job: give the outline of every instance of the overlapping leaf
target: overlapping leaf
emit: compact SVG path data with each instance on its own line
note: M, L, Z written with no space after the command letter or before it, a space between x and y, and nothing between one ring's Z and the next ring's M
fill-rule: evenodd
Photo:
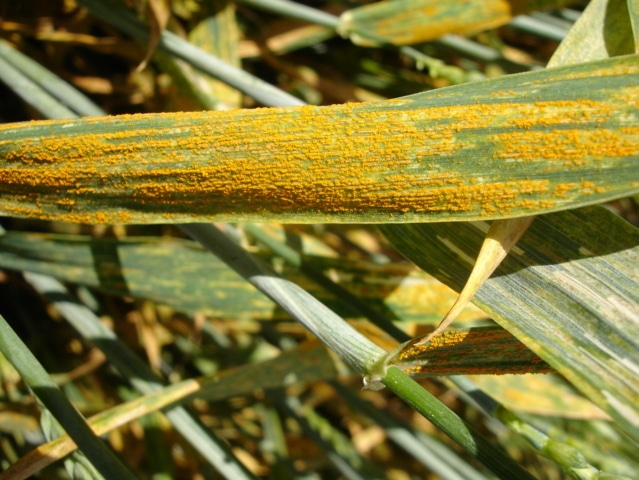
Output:
M639 329L639 291L637 287L637 266L639 262L639 231L607 210L599 206L538 217L497 271L476 293L476 303L502 326L506 328L614 418L635 437L639 439L639 391L636 380L636 372L639 367L639 346L636 333ZM460 288L464 283L487 228L487 224L444 224L386 225L381 228L401 252L411 260L453 288ZM411 345L406 350L396 355L404 363L411 357Z
M111 294L150 299L167 304L180 311L191 313L199 312L212 317L248 319L282 319L286 314L262 294L257 291L221 261L192 242L176 239L148 237L114 239L80 236L8 232L0 237L0 268L28 271L50 275L64 281L96 288ZM454 298L454 293L436 280L407 265L373 265L369 263L327 258L310 257L305 260L319 270L330 269L339 284L391 319L407 322L434 323L445 313L445 308ZM286 269L287 276L314 294L330 307L346 317L353 317L356 313L294 269ZM466 312L462 320L480 319L483 314L476 309Z

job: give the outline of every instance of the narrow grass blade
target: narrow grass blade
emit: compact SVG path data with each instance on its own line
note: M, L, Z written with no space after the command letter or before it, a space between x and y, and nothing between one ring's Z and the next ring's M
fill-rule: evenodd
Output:
M434 0L393 0L373 3L349 10L341 16L338 31L344 36L349 36L354 43L362 45L378 45L378 38L395 45L406 45L434 40L446 34L470 34L498 27L510 21L514 16L534 10L558 7L571 2L558 0L473 0L462 2L445 2Z
M83 445L83 452L99 472L106 478L131 479L136 478L128 468L124 466L115 454L94 434L81 415L70 403L28 348L11 328L4 318L0 316L0 350L13 365L27 384L42 403L54 416L77 444Z
M565 377L595 403L608 413L634 438L639 438L639 391L634 380L639 366L639 347L636 334L639 329L639 297L636 287L636 266L639 259L639 231L603 208L593 207L538 217L509 256L476 294L477 304ZM414 224L408 229L384 225L383 231L403 254L453 288L460 289L472 265L472 260L489 226L481 224Z
M4 52L0 52L0 80L7 85L10 85L14 92L29 105L40 111L44 110L49 112L48 118L62 119L67 118L74 118L75 114L68 108L60 102L55 99L39 85L4 58Z
M0 129L0 211L5 215L88 223L173 223L216 220L246 221L394 223L519 217L576 207L631 195L638 191L639 120L634 99L639 96L639 57L634 55L451 87L391 101L321 107L148 115L4 125Z
M526 33L534 35L539 38L543 38L555 41L560 42L565 38L568 33L568 28L554 24L543 18L537 18L530 15L519 15L509 22L508 27L516 29Z
M534 479L531 475L513 461L501 450L488 442L473 428L462 421L455 413L444 407L425 389L397 368L392 366L383 380L384 385L398 395L413 408L448 435L462 441L460 445L475 456L479 460L491 469L500 479Z
M68 83L27 56L12 47L5 40L0 40L0 56L36 84L45 90L52 97L61 102L79 116L92 116L105 115L105 112L86 96ZM7 83L12 89L16 89L19 85L15 82ZM34 100L28 95L25 100L29 102ZM71 118L68 115L60 118Z
M121 342L113 332L103 325L89 309L77 303L71 298L63 285L53 278L31 273L25 273L25 277L33 287L52 302L56 308L77 331L103 351L109 360L128 381L139 391L144 394L152 393L162 388L162 384L149 367ZM215 469L232 478L249 479L253 477L243 464L235 457L227 444L202 425L200 421L186 410L178 406L165 413L176 429Z
M338 25L338 17L308 6L298 3L286 0L239 0L240 3L256 7L268 11L286 16L290 16L316 24L334 28Z
M260 389L276 388L291 385L298 382L310 382L334 378L337 374L333 361L324 346L316 342L303 345L294 350L283 353L274 359L256 364L249 364L220 374L214 378L201 378L184 380L97 414L88 420L91 427L96 435L103 435L131 421L149 413L158 411L195 398L217 401L241 395L249 395ZM67 434L41 446L21 458L3 474L14 480L25 479L73 451L77 446Z
M302 101L250 74L212 56L170 32L163 30L159 43L159 49L164 51L219 79L252 97L265 105L303 105ZM149 37L146 27L140 22L128 11L97 0L79 0L78 2L99 18L114 25L133 37L146 42Z
M496 63L505 72L510 74L535 70L540 67L505 58L503 53L496 48L488 46L458 35L446 34L431 43L442 46L445 50L452 50L466 57L488 63ZM472 80L471 74L477 75L480 72L470 71L468 77Z

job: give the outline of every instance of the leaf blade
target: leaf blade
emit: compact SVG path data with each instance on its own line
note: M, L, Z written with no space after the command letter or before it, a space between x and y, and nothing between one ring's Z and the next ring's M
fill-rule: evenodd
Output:
M596 404L608 413L632 436L639 439L639 390L633 381L639 360L639 346L634 334L639 328L638 298L636 265L639 260L639 231L607 210L598 206L538 217L497 271L478 291L475 298L478 305L564 376ZM457 248L471 256L483 240L485 228L469 224L415 224L410 226L384 225L382 229L396 247L417 264L454 288L461 288L471 267L470 263L457 256L443 253L449 249L442 240L453 239Z
M534 10L556 8L568 3L564 0L543 0L539 1L517 0L504 1L500 0L472 0L463 2L442 2L435 0L396 0L378 2L351 9L341 16L338 31L344 36L349 36L354 43L368 46L378 44L381 40L396 45L405 45L431 41L449 33L464 35L476 33L503 25L510 21L514 16Z
M639 191L639 118L636 100L639 95L639 57L635 55L518 75L444 89L385 102L318 107L149 115L7 125L0 128L0 212L5 215L88 223L172 223L215 220L228 221L333 222L393 223L510 218L578 207L630 195Z

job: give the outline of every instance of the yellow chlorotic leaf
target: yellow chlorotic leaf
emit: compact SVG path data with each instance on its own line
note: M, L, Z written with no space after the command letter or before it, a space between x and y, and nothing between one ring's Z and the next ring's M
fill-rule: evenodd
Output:
M468 0L461 2L433 0L393 0L374 3L349 10L341 16L338 31L344 36L349 36L353 42L362 45L376 45L380 43L391 43L395 45L406 45L434 40L446 34L468 34L490 29L506 24L516 16L534 10L556 8L572 2L565 0Z

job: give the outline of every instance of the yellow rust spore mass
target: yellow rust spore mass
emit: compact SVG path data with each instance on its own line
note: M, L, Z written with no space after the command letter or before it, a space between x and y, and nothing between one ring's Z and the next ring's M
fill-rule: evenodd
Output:
M420 338L409 341L392 354L389 364L396 365L408 374L415 376L430 376L460 374L504 374L549 373L552 369L506 330L493 327L465 330L453 330L444 332L433 338L425 345L418 345Z
M215 220L273 220L287 222L395 222L465 220L527 215L605 200L637 186L636 167L639 154L639 122L636 108L624 99L639 95L637 84L614 89L616 98L560 99L511 94L513 89L500 87L484 94L485 103L474 99L451 105L444 92L368 104L112 117L5 125L0 128L0 210L1 214L90 223L175 222ZM614 173L619 168L627 173L624 179Z

